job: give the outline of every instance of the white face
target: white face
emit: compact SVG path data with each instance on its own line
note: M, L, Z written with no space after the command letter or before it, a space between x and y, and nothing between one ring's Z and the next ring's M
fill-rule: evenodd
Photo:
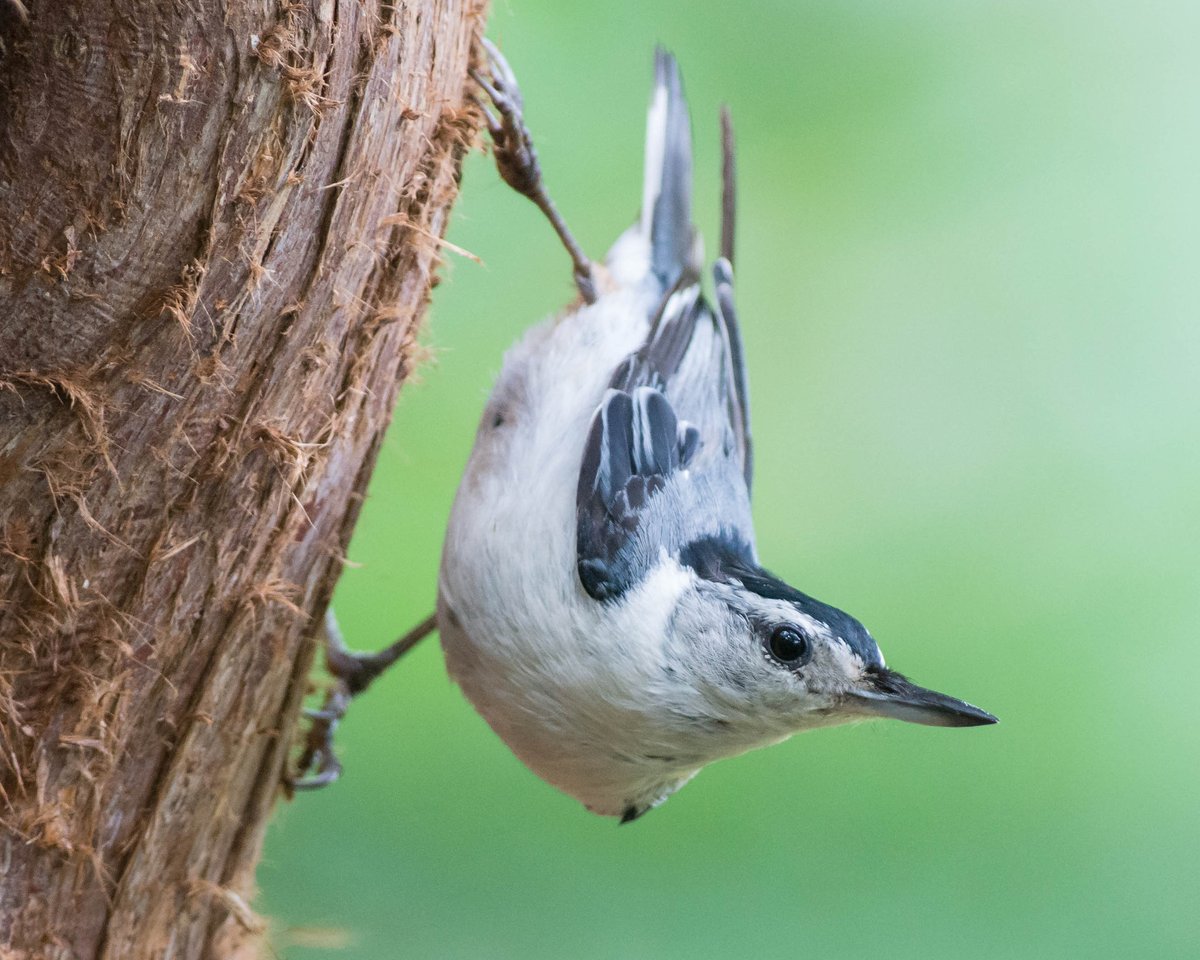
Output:
M667 624L663 652L667 681L660 701L668 724L684 717L676 735L687 740L694 754L713 760L780 740L802 730L876 716L932 725L965 726L995 723L995 717L962 701L918 686L885 666L878 646L859 622L843 612L806 596L766 574L753 574L749 583L731 582L716 583L698 578L679 596Z
M847 721L860 716L846 696L863 684L869 663L883 664L877 648L858 622L833 609L825 620L787 600L761 597L735 585L699 581L681 596L668 623L664 652L671 678L669 699L679 705L675 708L704 720L711 735L713 759L774 742L800 730ZM843 634L853 630L860 631L853 637L857 651Z

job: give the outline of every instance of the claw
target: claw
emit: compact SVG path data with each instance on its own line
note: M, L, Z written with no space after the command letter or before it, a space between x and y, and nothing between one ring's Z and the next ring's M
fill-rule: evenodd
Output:
M490 136L494 139L503 133L503 128L498 118L493 114L484 101L477 97L471 96L470 99L477 105L484 117Z
M487 54L492 71L492 78L500 90L507 91L511 97L517 113L523 109L523 98L515 74L506 59L493 42L486 38L481 38L483 48Z
M311 721L294 773L284 777L289 790L315 790L333 783L341 776L342 768L334 750L334 734L339 723L345 716L352 699L436 627L436 618L432 615L390 646L376 653L354 653L347 649L332 610L328 609L324 622L326 667L334 678L320 708L307 708L302 712Z
M486 76L474 68L470 68L469 74L478 86L482 88L490 100L494 103L502 99L502 94L491 83ZM479 102L478 98L474 98L478 104Z
M342 772L342 768L340 763L332 752L322 752L317 755L319 759L314 774L298 778L293 778L290 782L291 789L295 791L309 791L319 789L331 784L340 778Z

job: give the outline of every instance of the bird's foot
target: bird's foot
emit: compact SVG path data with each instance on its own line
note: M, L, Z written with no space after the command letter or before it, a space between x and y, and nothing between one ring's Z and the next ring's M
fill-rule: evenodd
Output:
M493 153L498 171L505 183L534 202L549 220L572 259L576 286L586 303L594 303L597 297L593 266L572 235L547 192L532 139L523 117L523 99L513 71L499 50L488 39L482 39L482 45L487 55L488 69L486 73L474 68L470 71L472 77L486 96L488 103L478 97L474 98L483 113L493 145Z
M488 39L481 41L488 58L488 72L484 73L474 68L470 71L472 77L487 96L487 103L476 97L476 102L482 110L493 144L493 154L501 177L513 189L536 202L536 196L543 188L541 171L536 152L523 116L523 99L513 71L499 50Z
M432 615L390 646L376 653L354 653L347 648L331 607L326 614L324 624L326 665L333 679L320 709L307 709L305 714L311 722L294 773L287 777L286 784L290 790L314 790L331 784L341 776L342 768L334 749L333 741L336 728L345 715L352 699L367 689L371 683L436 627L436 619Z

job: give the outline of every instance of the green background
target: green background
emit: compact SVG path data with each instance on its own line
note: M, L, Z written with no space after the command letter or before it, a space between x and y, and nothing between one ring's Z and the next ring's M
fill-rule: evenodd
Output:
M1200 168L1200 10L1195 3L935 2L575 3L498 1L490 29L519 73L550 189L588 250L599 256L638 212L644 116L656 40L678 53L694 112L699 223L716 249L718 103L729 101L738 127L741 194L738 295L747 341L758 453L755 504L763 560L802 589L857 614L879 639L891 666L997 713L999 727L950 731L882 722L816 732L710 768L664 806L629 828L595 817L524 770L446 679L436 642L426 643L356 706L338 735L347 775L336 787L280 809L259 876L277 956L304 958L1099 957L1200 957L1200 726L1197 722L1200 606L1200 294L1196 271ZM483 258L485 267L450 254L424 337L433 355L403 392L335 602L352 646L385 644L432 609L442 529L488 388L509 342L572 297L568 261L534 208L502 185L487 158L469 159L449 238Z

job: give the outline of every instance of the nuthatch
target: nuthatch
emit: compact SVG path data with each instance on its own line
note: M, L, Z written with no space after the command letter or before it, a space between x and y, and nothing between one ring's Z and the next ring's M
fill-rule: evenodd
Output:
M878 716L942 726L990 725L996 718L968 703L919 687L886 666L875 640L856 619L791 587L759 564L750 507L752 456L746 371L733 291L734 183L732 133L727 113L721 113L724 163L720 255L712 267L715 304L701 293L701 245L691 218L692 160L689 116L675 59L659 49L647 129L641 218L616 241L602 267L584 257L545 191L512 72L493 45L486 44L490 70L474 76L491 105L483 104L501 175L547 214L572 257L580 299L561 315L530 330L509 352L485 410L449 522L440 572L437 620L449 672L486 721L534 772L593 811L629 822L665 800L706 765L809 729Z

